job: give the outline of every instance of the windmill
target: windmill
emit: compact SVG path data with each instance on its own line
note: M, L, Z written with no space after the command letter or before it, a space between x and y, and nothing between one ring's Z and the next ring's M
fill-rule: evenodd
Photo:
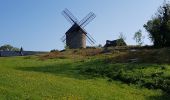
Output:
M85 26L89 24L89 22L90 22L97 16L92 12L91 12L80 21L78 21L78 19L67 9L66 9L62 11L62 15L66 18L68 22L70 22L72 26L65 34L62 38L61 37L62 42L66 43L66 47L67 46L71 49L82 48L86 48L86 39L87 37L87 41L92 45L96 42L95 41L89 33L87 33L87 32L84 28Z

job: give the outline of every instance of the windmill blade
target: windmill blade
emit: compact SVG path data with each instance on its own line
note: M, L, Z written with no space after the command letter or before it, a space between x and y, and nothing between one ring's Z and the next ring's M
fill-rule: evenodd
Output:
M85 34L87 37L88 42L92 45L96 43L86 34Z
M94 38L88 33L86 34L95 42L96 42Z
M67 9L66 9L62 11L62 15L73 25L73 24L78 22L77 18Z
M92 43L91 42L88 38L87 41L92 45L94 44Z
M66 36L65 35L61 37L61 40L63 40Z
M62 41L64 44L66 42L66 38L65 37Z
M82 27L84 27L96 17L96 15L92 12L91 12L79 22L79 25Z
M81 25L88 17L92 15L92 12L88 13L79 23Z
M89 36L87 35L88 33L84 30L83 29L85 36L86 34L87 40L91 45L95 44L95 40L91 37L90 38L90 34ZM63 38L62 41L65 42L66 40L66 35L65 35L61 38ZM75 36L73 35L69 38L73 38Z
M95 44L95 40L90 36L89 35L84 29L82 30L86 33L84 33L91 44Z
M76 22L77 24L78 20L66 7L65 11L74 21L75 22Z
M64 35L63 37L62 35L61 41L64 42L66 41L66 35Z
M86 34L87 32L88 37L95 43L96 42L94 38L82 27L81 28Z
M74 23L75 23L73 19L71 19L71 17L64 11L62 11L62 15L66 18L67 21L71 23L72 26Z
M65 43L66 42L66 38L62 39L61 41Z

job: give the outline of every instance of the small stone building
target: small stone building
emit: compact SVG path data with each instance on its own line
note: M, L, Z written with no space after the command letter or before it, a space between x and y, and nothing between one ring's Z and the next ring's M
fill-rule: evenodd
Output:
M110 40L106 40L106 43L104 47L109 47L122 46L127 46L126 42L122 39L119 39L115 40L112 41Z

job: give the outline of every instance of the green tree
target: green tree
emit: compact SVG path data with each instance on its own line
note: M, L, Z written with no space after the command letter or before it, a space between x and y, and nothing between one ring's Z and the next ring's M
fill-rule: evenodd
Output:
M144 28L148 31L149 35L149 37L154 44L154 46L159 47L166 47L170 46L170 3L168 3L165 1L163 5L164 6L160 6L155 16L144 25Z
M69 48L70 47L66 45L64 46L65 50L68 50Z
M126 36L121 32L120 34L119 32L119 37L117 41L117 46L125 46L126 45L125 40L126 40Z
M133 39L135 40L137 44L141 46L143 43L144 36L142 36L142 31L141 30L137 30L139 31L135 32Z
M102 44L100 44L96 47L101 48L102 48Z
M8 44L6 45L4 45L0 47L0 50L3 51L19 51L20 49L12 46Z
M126 36L121 32L119 34L119 39L122 39L124 42L126 40Z

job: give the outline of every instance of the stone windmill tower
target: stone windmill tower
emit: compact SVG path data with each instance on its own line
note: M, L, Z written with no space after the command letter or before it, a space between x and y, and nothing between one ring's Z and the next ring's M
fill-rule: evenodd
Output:
M65 44L66 42L66 46L67 46L71 49L82 48L86 48L86 38L87 40L91 45L95 43L95 40L90 36L91 35L87 33L84 28L86 25L96 17L94 13L91 12L85 17L80 21L79 22L75 16L74 18L74 16L68 9L64 9L62 13L65 18L70 22L72 26L65 34L61 39Z

